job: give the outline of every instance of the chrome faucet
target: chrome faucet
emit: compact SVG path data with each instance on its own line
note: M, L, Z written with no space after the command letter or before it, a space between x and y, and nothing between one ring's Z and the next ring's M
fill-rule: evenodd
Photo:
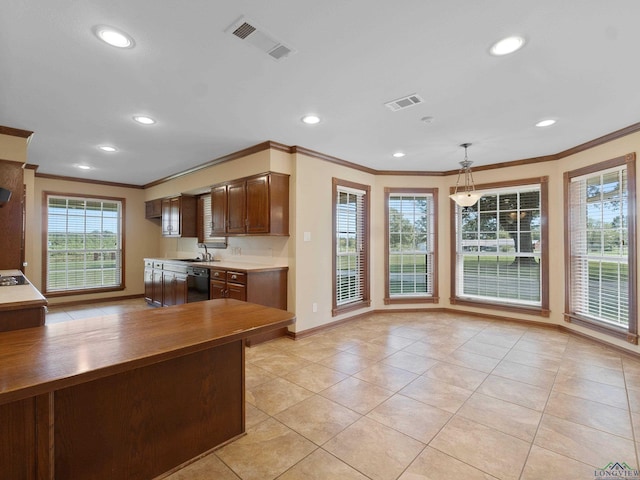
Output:
M200 244L205 250L205 252L203 255L203 260L206 261L213 261L213 254L208 252L207 245L204 243Z

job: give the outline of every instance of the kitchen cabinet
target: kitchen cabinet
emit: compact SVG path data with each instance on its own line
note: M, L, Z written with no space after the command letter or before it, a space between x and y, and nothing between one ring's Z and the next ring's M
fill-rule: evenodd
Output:
M145 204L145 219L154 219L161 218L162 214L162 199L154 199L156 200L146 201Z
M212 236L220 235L224 236L227 232L226 228L227 222L227 185L212 186L211 193L211 220L212 218L211 232Z
M287 277L288 267L268 267L263 269L253 270L230 269L224 268L210 268L210 299L229 298L286 310L287 306ZM249 337L246 342L249 346L277 337L286 335L288 329L284 328L262 335Z
M197 237L196 229L197 201L196 197L185 195L178 196L162 199L161 206L161 215L162 235L166 237Z
M271 172L239 179L212 187L211 196L213 231L213 235L289 235L289 176L281 173Z
M247 215L246 190L246 184L244 180L240 180L229 184L227 187L227 233L232 234L242 234L246 233Z
M144 297L146 302L155 306L162 306L163 302L163 264L159 262L155 262L152 260L145 260L144 281Z
M181 305L187 303L187 274L163 270L162 277L162 292L163 290L162 299L163 297L162 304L164 306Z
M0 186L12 192L10 200L0 207L0 222L3 232L0 236L0 269L18 269L22 268L25 256L24 251L25 240L24 233L24 218L25 198L23 170L24 163L5 160L0 160Z

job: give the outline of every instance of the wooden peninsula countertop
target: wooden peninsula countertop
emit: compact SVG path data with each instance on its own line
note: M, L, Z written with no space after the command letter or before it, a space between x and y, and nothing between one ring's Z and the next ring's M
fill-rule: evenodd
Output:
M245 433L244 338L287 326L295 321L294 315L286 311L231 299L217 299L159 309L155 308L0 333L0 462L3 478L72 480L79 479L106 480L146 480L163 477L204 454Z
M0 333L0 404L63 388L219 345L294 323L295 317L290 312L229 299L218 299L159 309L151 309L52 324L39 327Z

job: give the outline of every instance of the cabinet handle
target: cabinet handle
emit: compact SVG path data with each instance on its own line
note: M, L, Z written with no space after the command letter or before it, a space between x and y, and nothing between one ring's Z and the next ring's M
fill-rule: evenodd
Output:
M236 278L237 280L237 275L233 274L231 277L231 279L235 280Z
M215 272L214 275L215 277L219 277L220 275L220 273L219 272Z

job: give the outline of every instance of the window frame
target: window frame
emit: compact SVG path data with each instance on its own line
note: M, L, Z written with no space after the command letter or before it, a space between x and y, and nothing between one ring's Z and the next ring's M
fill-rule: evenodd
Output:
M42 273L43 293L50 297L57 297L86 294L92 294L105 292L120 291L126 288L125 254L126 234L125 236L126 216L126 199L119 197L113 197L98 195L92 195L47 191L43 191L42 202ZM48 290L49 276L48 247L49 197L58 197L66 199L80 199L84 200L120 202L120 217L120 282L118 285L69 289L63 290Z
M523 187L529 185L540 185L540 241L541 245L540 266L541 270L540 277L540 306L518 305L514 303L475 299L457 296L456 286L457 282L457 253L456 214L457 204L451 200L450 205L451 270L450 297L450 304L455 305L484 308L489 308L493 310L550 317L549 302L549 256L548 247L549 243L548 220L548 190L549 176L538 177L475 185L475 190L480 193L490 194L492 190ZM450 193L454 193L455 187L450 187Z
M638 345L637 296L637 213L636 178L635 152L626 155L600 162L570 171L564 172L563 176L564 202L564 247L565 273L564 277L565 289L564 319L567 322L621 339L633 344ZM628 284L629 312L628 325L626 329L592 319L571 311L572 291L571 246L569 195L570 182L574 178L597 173L610 169L623 166L627 168L627 199L628 263L629 275Z
M332 233L333 237L332 246L332 316L336 316L356 310L369 307L371 305L370 292L369 266L370 260L370 204L371 186L339 179L334 177L332 180ZM362 275L359 280L362 293L362 299L344 304L340 305L337 304L337 234L337 196L340 188L359 190L365 192L363 196L363 242L362 240L363 250L361 254L362 269Z
M385 195L384 200L385 222L385 253L384 257L385 279L384 304L406 304L439 303L438 276L438 188L392 188L388 187L384 189ZM389 255L390 243L389 239L390 235L390 230L389 201L391 196L407 194L430 196L432 200L432 234L433 239L431 252L432 260L430 271L432 282L432 293L423 295L414 295L392 296L390 292L390 264Z

